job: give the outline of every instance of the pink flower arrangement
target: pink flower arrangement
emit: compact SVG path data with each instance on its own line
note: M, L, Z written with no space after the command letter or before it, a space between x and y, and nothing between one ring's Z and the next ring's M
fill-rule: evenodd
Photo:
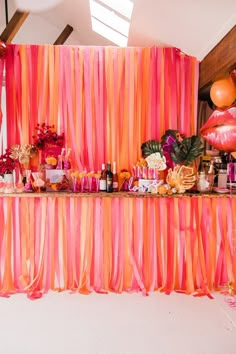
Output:
M50 126L51 125L46 125L46 123L42 123L41 126L38 122L36 129L37 131L37 135L33 136L34 141L33 144L35 146L40 150L44 150L47 144L58 145L56 146L62 147L64 144L64 133L63 133L59 135L54 129L54 125Z
M5 153L0 156L0 173L1 175L8 174L12 173L15 168L15 163L14 159L11 158L11 150L6 148Z

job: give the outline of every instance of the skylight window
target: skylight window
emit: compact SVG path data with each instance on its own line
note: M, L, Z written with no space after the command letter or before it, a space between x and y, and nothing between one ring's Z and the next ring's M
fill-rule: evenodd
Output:
M133 7L133 2L130 0L99 0L90 0L90 7L92 27L93 31L108 39L112 42L120 46L126 46L128 42L128 37L130 25L129 19L131 18Z
M96 19L92 17L91 19L92 21L92 26L93 30L102 36L108 39L119 46L125 47L127 44L128 39L127 37L112 29L102 23Z
M131 19L131 17L133 9L133 1L127 0L100 0L100 2L106 5L111 8L125 17L129 19Z

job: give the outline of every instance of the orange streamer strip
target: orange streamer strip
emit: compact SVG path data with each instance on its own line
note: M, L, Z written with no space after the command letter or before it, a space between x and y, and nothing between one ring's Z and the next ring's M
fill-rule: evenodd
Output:
M195 58L185 56L175 48L100 48L90 47L9 45L9 49L6 58L7 78L6 82L7 102L8 140L10 144L31 142L36 124L44 122L55 125L60 134L64 130L67 146L72 148L72 162L74 168L97 170L101 168L101 163L111 160L117 160L119 169L126 168L130 169L140 156L140 145L147 139L159 139L166 129L178 129L187 135L196 133L196 118L198 63Z
M206 295L211 297L210 292L225 288L227 282L235 283L236 270L235 263L235 221L233 216L236 208L235 198L227 197L216 198L206 197L140 198L103 198L99 197L93 198L66 196L62 197L50 196L35 197L20 196L16 198L9 196L0 199L0 215L3 221L0 225L0 296L8 296L16 292L24 292L33 300L50 290L58 291L66 290L88 294L92 291L101 293L125 291L129 292L140 291L144 294L157 290L164 291L168 294L174 291L197 295Z

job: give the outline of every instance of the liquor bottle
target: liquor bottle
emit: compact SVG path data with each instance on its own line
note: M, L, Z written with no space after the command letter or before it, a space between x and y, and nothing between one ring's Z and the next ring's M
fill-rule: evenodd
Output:
M64 157L61 155L58 156L58 161L56 169L59 170L63 170L64 168Z
M199 173L204 171L203 164L203 158L204 157L200 156L198 168L198 173L201 174Z
M214 161L212 160L211 159L210 164L208 171L208 174L214 174Z
M111 170L111 163L109 162L107 163L106 178L106 191L110 193L111 192L113 192L113 174Z
M214 161L212 160L211 159L210 164L207 175L208 175L208 180L212 187L213 187L214 183L215 175L214 165Z
M99 183L99 190L102 192L106 192L106 173L105 164L102 164L102 168L101 175Z
M116 162L113 162L113 172L112 170L113 174L113 192L118 192L118 185L119 187L118 180L118 176L116 166Z

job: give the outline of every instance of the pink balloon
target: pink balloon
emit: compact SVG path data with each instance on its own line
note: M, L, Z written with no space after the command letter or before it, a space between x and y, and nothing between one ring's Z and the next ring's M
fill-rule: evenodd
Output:
M205 124L201 127L200 132L203 138L211 145L218 150L226 152L231 152L236 151L236 104L224 110L220 109L216 109L209 118Z

